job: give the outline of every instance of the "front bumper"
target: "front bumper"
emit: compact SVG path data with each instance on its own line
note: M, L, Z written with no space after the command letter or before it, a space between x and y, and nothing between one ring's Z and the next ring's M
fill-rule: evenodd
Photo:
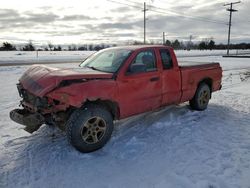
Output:
M9 115L12 120L20 124L25 125L25 129L24 130L30 133L32 133L40 128L41 125L45 123L45 119L44 118L41 114L37 113L32 113L24 109L15 109L11 111Z

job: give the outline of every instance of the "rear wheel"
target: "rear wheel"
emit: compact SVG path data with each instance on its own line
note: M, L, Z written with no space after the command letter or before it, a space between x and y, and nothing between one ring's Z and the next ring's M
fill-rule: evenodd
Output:
M105 145L110 138L113 130L113 119L111 114L108 110L101 106L95 105L89 105L84 108L78 109L74 112L72 114L70 118L67 123L66 128L67 137L69 141L75 148L81 152L91 152L101 148Z
M207 84L203 83L201 84L200 84L196 91L195 95L192 100L189 101L190 105L192 109L201 111L206 109L209 102L211 96L211 92L210 88Z

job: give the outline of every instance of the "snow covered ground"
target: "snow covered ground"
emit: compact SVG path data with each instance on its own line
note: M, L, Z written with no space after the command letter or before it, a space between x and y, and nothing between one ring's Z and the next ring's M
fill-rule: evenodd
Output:
M0 51L0 65L3 64L27 63L35 63L62 62L80 62L93 53L95 52L93 51L37 51L9 51Z
M93 53L95 52L93 51L37 51L0 51L0 65L7 64L16 64L16 63L20 64L27 63L25 64L40 63L47 63L74 62L80 62ZM193 50L189 51L185 50L177 50L176 53L179 57L187 57L212 56L221 56L226 54L226 50L202 50L204 51L197 50ZM250 50L232 50L231 49L230 54L250 54Z
M213 94L212 99L207 110L200 112L190 110L186 104L168 107L158 112L148 113L118 122L110 142L102 149L93 153L87 154L80 153L70 146L65 139L65 134L59 130L44 126L37 132L31 135L22 130L22 126L11 121L8 114L10 110L17 107L19 99L15 84L27 66L0 67L0 84L1 88L0 97L0 187L6 188L27 187L34 188L47 187L51 188L62 187L88 187L115 188L119 187L164 188L250 188L250 59L223 58L219 56L211 56L207 57L183 57L178 59L187 61L210 61L221 62L223 69L223 89ZM77 66L76 64L51 65L64 67ZM55 136L51 136L54 130Z

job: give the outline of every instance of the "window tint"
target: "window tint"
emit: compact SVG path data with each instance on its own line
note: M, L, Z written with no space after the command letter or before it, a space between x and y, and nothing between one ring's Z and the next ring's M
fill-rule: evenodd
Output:
M168 69L172 68L173 65L171 56L168 50L165 49L161 49L160 51L161 59L163 65L163 69Z
M146 67L146 72L155 71L157 70L156 63L156 59L153 51L144 51L139 53L138 53L136 57L132 63L131 62L131 66L133 64L144 64ZM130 72L130 70L127 71Z

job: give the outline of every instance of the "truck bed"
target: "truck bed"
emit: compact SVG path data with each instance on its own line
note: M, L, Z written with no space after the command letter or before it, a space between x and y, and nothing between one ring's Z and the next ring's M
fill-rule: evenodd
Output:
M187 101L194 96L197 86L201 80L206 79L210 80L211 86L212 91L216 91L220 89L221 85L221 77L222 71L219 63L211 62L201 62L185 61L181 61L183 62L179 62L179 68L181 72L182 84L183 98L182 96L181 102Z

